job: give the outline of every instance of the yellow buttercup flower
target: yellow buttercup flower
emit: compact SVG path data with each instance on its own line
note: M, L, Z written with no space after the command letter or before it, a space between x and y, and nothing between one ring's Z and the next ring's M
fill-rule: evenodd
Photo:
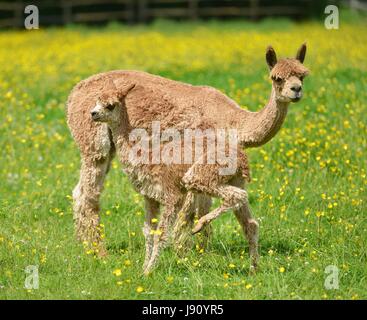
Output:
M122 272L122 270L120 269L115 269L113 272L114 275L118 277L121 276Z

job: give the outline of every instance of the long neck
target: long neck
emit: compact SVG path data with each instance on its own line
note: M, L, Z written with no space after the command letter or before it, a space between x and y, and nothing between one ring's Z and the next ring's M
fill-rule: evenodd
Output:
M237 122L239 130L239 142L244 147L257 147L266 143L274 137L281 127L287 114L288 106L289 103L280 102L276 100L275 90L273 87L268 103L263 109L258 112L252 112L241 110Z

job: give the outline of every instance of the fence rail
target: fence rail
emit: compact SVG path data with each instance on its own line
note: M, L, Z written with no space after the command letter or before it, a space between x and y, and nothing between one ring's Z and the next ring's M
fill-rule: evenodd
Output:
M304 17L310 14L312 0L287 1L251 0L42 0L35 0L31 3L39 8L41 25L80 23L96 23L112 21L120 21L130 23L144 23L157 18L164 18L187 19L194 20L196 19L241 17L253 19L269 16L280 15L285 16ZM25 6L29 2L16 0L10 1L0 1L0 27L19 27L23 25L25 16L24 11Z
M352 10L356 10L367 11L367 3L362 1L354 0L350 0L349 3L349 5Z

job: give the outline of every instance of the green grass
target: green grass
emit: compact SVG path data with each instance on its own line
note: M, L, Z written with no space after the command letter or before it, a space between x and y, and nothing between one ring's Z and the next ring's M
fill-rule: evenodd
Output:
M343 24L340 30L326 31L321 20L299 24L283 21L266 21L261 24L216 22L191 24L176 24L160 22L150 27L127 27L115 25L100 29L75 27L27 32L0 32L0 64L3 70L0 76L0 277L0 299L349 299L366 299L366 230L366 158L367 44L366 21L360 18ZM280 133L264 147L249 150L253 181L248 187L253 214L260 222L261 263L259 273L250 277L247 244L232 213L228 213L213 222L214 232L210 245L203 253L195 246L183 256L177 256L171 248L165 250L155 271L148 277L143 277L144 241L141 229L144 219L142 198L133 191L116 160L108 177L102 199L102 222L105 228L108 257L100 259L86 253L82 245L74 240L70 194L78 179L79 154L66 126L64 106L69 91L80 79L95 73L112 69L139 69L195 84L207 84L219 88L246 108L257 110L267 99L271 90L264 59L264 50L269 43L273 44L280 56L292 55L305 39L310 49L305 60L312 74L305 82L305 99L290 108L289 115ZM339 267L339 290L326 290L324 270L329 264ZM39 290L24 289L27 265L39 265ZM113 274L115 269L122 269L121 277Z

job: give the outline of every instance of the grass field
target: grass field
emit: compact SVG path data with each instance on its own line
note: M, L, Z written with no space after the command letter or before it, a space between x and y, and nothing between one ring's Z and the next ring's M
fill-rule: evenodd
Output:
M0 217L0 299L296 299L367 299L367 209L366 205L367 113L367 25L364 19L341 19L340 30L325 30L322 20L297 24L282 20L268 20L258 24L236 22L184 24L158 22L151 26L125 27L114 24L100 29L74 27L29 31L9 31L0 33ZM306 40L309 48L305 63L312 73L305 81L305 98L299 103L291 106L287 119L280 133L264 147L248 150L251 163L253 180L248 189L253 213L260 222L261 263L259 272L253 276L248 275L249 262L247 244L233 215L229 213L214 221L214 236L208 248L193 247L184 257L178 256L170 249L166 249L155 272L146 278L141 275L144 252L144 239L141 229L144 219L142 198L135 193L115 160L102 197L102 218L109 254L105 259L97 259L74 240L70 193L78 180L79 154L66 125L64 108L68 93L78 81L92 74L113 69L138 69L194 84L205 84L217 87L248 109L257 110L267 101L271 86L264 57L266 45L272 43L279 56L293 56L301 43ZM327 275L324 271L329 264L339 268L339 290L326 290L323 284ZM24 287L27 265L39 266L39 289L28 290Z

